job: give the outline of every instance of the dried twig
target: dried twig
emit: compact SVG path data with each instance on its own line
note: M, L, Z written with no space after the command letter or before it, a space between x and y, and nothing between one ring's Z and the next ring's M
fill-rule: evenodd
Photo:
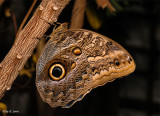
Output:
M51 23L56 22L59 15L63 9L69 2L71 0L43 0L30 20L24 28L25 29L21 30L11 49L4 59L0 64L0 98L2 98L5 92L5 91L10 89L19 72L23 67L28 58L31 56L34 49L40 40L36 39L33 38L43 37L42 36L50 26L47 22Z
M12 12L12 19L14 27L15 35L16 35L18 29L17 28L17 23L16 18L14 12Z
M34 7L37 1L38 0L34 0L30 8L22 22L16 34L15 40L16 39L19 33L23 27L26 22L26 21L28 18Z

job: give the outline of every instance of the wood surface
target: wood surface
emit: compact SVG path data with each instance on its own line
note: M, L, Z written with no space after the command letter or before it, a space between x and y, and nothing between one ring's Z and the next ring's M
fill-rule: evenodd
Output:
M42 38L44 33L45 33L50 26L50 24L51 24L57 21L59 15L64 8L69 2L71 0L42 0L41 4L39 6L32 17L26 25L20 32L12 47L4 59L0 64L0 99L3 97L6 91L6 90L10 90L12 84L16 78L20 71L24 66L29 57L31 56L33 51L36 47L39 41L40 40L35 38Z

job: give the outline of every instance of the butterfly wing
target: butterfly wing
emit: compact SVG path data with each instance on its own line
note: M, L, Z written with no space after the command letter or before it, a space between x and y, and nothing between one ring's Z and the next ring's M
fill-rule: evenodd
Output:
M75 102L80 100L88 93L93 89L115 79L129 74L135 70L135 64L130 54L122 47L114 41L104 36L91 31L86 30L82 29L71 29L58 34L58 35L51 38L46 45L39 59L37 64L36 83L37 88L42 100L46 102L53 107L61 106L64 107L71 107Z
M83 50L85 55L86 55L89 66L90 64L89 68L93 70L91 72L92 80L92 88L103 85L107 82L109 82L117 78L122 77L131 73L134 71L136 66L134 61L131 55L120 45L116 42L109 38L102 35L88 30L80 29L76 29L71 31L75 31L75 35L72 37L75 39L77 39L78 43L79 47L80 45Z

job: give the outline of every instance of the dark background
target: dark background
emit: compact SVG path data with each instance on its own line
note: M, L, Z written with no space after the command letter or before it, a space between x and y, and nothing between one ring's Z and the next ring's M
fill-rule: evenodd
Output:
M84 26L83 28L95 31L104 35L111 38L121 44L133 57L135 61L136 65L136 71L128 76L121 79L118 79L111 83L108 83L102 87L99 87L93 90L88 94L84 98L82 101L78 102L69 109L56 108L52 108L41 100L35 86L35 72L33 73L33 77L30 78L26 76L19 76L14 83L11 90L7 92L3 98L0 102L5 103L9 110L16 110L20 113L9 113L6 115L14 115L18 116L23 115L23 116L38 115L42 116L46 115L51 116L71 116L69 115L78 116L84 115L95 116L160 116L160 49L160 0L126 0L130 4L124 5L122 1L118 3L123 7L123 10L117 12L116 15L107 15L106 10L98 9L96 5L93 0L89 0L87 4L92 4L97 10L97 12L103 14L103 23L100 29L94 30L90 25L85 15ZM0 8L0 56L1 62L13 44L15 35L14 30L13 21L12 17L6 17L4 12L6 8L10 8L16 17L17 23L19 27L24 17L33 1L31 0L7 0ZM72 0L70 4L65 8L59 18L58 22L69 22L70 20L71 13L74 0ZM41 2L37 1L37 6ZM27 86L23 87L23 86L27 82Z

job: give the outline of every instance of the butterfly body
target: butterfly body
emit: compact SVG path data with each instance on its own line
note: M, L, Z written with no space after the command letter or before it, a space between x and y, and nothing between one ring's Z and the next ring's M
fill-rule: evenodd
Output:
M127 75L135 70L135 64L132 58L128 52L116 42L104 36L94 32L88 30L80 29L68 29L65 23L59 26L50 36L51 38L47 43L39 59L37 64L36 81L36 85L40 94L41 98L46 102L53 107L61 106L64 107L71 107L75 102L80 100L88 93L93 89L117 78Z

